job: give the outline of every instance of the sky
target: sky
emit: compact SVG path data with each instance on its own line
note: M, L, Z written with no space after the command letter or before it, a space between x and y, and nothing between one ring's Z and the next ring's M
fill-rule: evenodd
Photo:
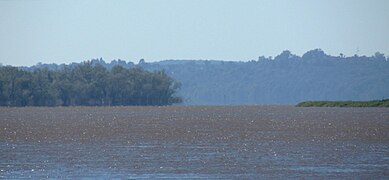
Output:
M260 56L276 56L284 50L289 50L294 54L301 55L309 50L320 48L328 54L335 55L342 53L349 57L355 54L371 56L378 51L389 56L389 0L201 0L104 0L0 0L0 63L4 65L27 66L33 65L39 62L46 63L66 63L77 62L100 57L107 61L115 59L137 62L142 58L149 62L171 59L205 59L246 61L256 59Z

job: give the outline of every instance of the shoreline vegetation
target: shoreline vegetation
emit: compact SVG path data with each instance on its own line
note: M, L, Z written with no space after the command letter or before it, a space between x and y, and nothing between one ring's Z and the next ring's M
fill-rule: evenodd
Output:
M141 68L137 68L127 69L121 66L115 66L110 69L108 69L99 64L93 65L90 61L86 61L75 66L66 66L59 70L51 70L47 68L33 70L33 71L24 70L17 67L7 66L0 67L0 106L14 106L18 107L23 106L157 106L170 105L182 102L182 98L176 95L180 87L180 83L174 80L163 71L147 71Z
M274 57L259 56L257 60L246 61L200 60L165 60L150 62L140 59L138 63L119 59L107 62L101 58L92 59L79 63L74 62L69 64L45 64L39 63L33 66L23 66L19 67L3 66L0 62L0 106L149 106L160 106L177 104L190 105L247 105L264 104L294 105L303 101L319 99L324 100L336 100L343 99L359 101L363 100L389 99L389 58L378 52L371 56L362 56L356 55L348 57L342 54L338 56L326 54L322 49L313 49L300 56L293 54L287 50Z
M100 57L89 60L93 66L99 64L109 70L118 65L127 69L140 68L150 72L164 70L172 79L176 80L182 84L178 94L183 98L183 104L188 105L232 105L255 104L275 104L294 105L303 101L320 99L321 100L360 100L389 99L389 59L382 52L367 56L357 55L353 56L337 55L329 55L319 48L305 52L301 57L287 50L274 57L267 57L261 56L250 61L228 60L196 60L192 59L180 60L160 60L150 62L141 58L139 62L117 59L109 62ZM61 70L65 67L72 68L80 63L60 64L45 64L39 63L34 66L19 68L31 71L47 68L51 70Z
M389 107L389 99L385 99L381 100L363 101L305 101L297 104L296 106L299 107Z

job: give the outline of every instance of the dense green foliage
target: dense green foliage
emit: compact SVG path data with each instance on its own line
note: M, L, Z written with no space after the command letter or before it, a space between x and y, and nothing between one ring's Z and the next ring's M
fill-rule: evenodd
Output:
M118 65L128 68L140 67L149 71L157 71L164 70L172 78L182 83L179 95L184 98L184 103L190 105L228 105L251 104L288 104L293 105L304 101L339 100L343 101L347 100L364 101L375 99L389 99L389 57L385 57L383 53L376 53L371 56L346 56L342 54L338 56L329 55L319 49L314 49L300 56L293 54L289 51L284 51L276 57L262 57L247 62L207 60L167 60L156 62L148 62L144 60L137 64L120 60L116 60L106 63L102 58L92 60L92 64L100 64L108 69ZM47 67L54 70L61 69L66 65L48 64L37 64L36 66L26 67L30 71ZM76 62L68 66L77 66Z
M180 85L171 78L163 71L157 71L151 72L138 68L127 69L120 66L115 66L108 70L104 67L98 64L93 65L89 62L85 62L74 66L65 66L59 70L50 70L46 68L39 68L32 71L24 70L16 67L6 66L0 67L0 106L68 106L81 105L85 106L132 105L168 105L181 102L181 98L175 95Z
M301 107L389 107L389 99L385 99L385 100L364 101L310 101L302 102L296 105L296 106Z

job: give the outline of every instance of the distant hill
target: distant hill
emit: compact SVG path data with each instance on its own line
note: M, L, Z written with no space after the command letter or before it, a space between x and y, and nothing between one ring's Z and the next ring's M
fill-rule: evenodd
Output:
M136 64L119 60L107 63L100 59L91 61L109 68L115 65L120 65L128 68L139 67L152 71L157 70L164 70L169 75L183 84L179 93L184 99L184 104L193 105L227 105L250 104L296 104L303 101L324 100L353 100L357 101L385 99L389 98L389 62L383 54L377 53L371 57L355 55L351 57L326 55L320 48L306 52L302 57L292 54L288 50L273 58L260 57L256 60L246 62L206 60L167 60L149 63L143 60ZM52 65L38 64L38 65L26 68L31 70L44 67L53 69L61 68L61 65L51 64Z

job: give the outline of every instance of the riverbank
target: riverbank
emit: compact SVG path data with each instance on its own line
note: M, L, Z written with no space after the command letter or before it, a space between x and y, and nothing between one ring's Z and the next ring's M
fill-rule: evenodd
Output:
M385 99L383 100L363 101L308 101L302 102L296 105L298 107L389 107L389 99Z

